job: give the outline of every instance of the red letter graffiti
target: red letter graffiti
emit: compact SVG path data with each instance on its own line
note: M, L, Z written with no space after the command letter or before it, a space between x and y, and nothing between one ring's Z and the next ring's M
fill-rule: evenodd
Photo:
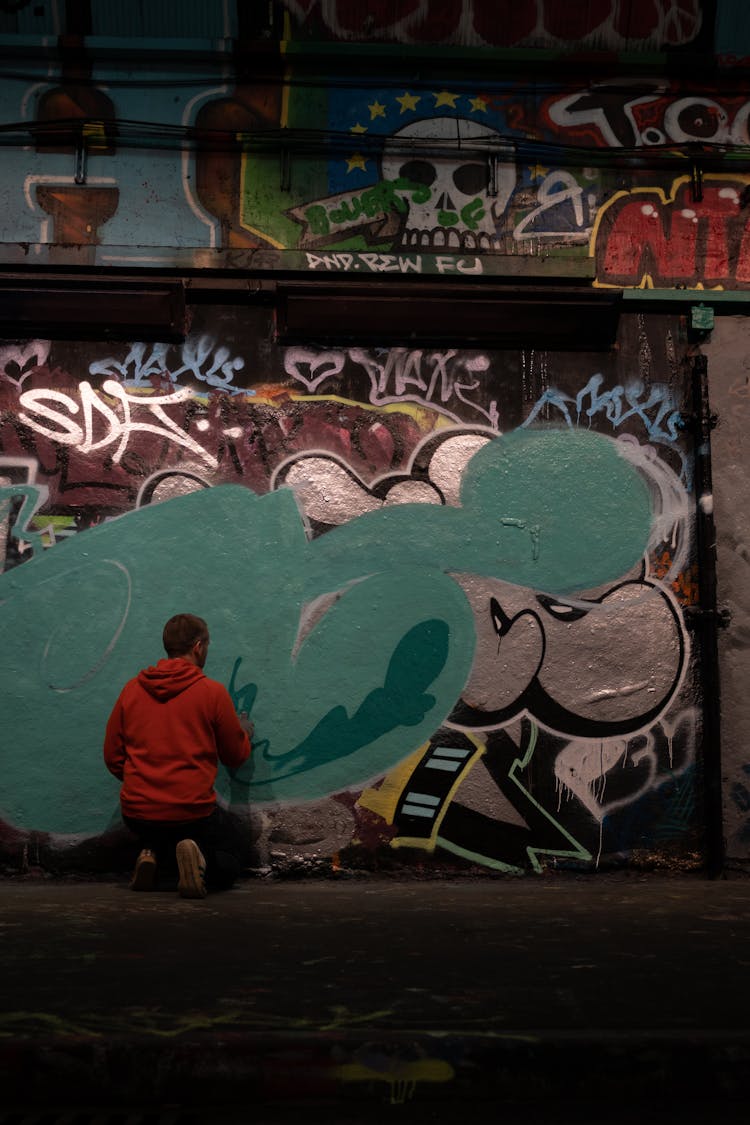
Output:
M741 213L740 203L744 182L707 176L701 201L694 200L686 176L675 182L670 199L659 189L645 189L619 195L604 209L592 241L592 253L597 263L597 278L600 283L629 286L651 284L670 287L677 283L696 285L742 284L750 279L750 264L748 257L747 217Z

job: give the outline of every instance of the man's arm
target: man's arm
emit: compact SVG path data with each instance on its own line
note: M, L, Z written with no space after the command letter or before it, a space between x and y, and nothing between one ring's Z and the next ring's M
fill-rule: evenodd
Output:
M243 722L237 715L228 691L222 685L222 690L217 699L217 718L215 731L218 756L221 763L231 770L239 768L250 756L252 748L248 732Z
M104 746L104 761L109 771L119 780L123 779L125 761L126 757L123 724L123 711L121 699L118 698L106 726Z

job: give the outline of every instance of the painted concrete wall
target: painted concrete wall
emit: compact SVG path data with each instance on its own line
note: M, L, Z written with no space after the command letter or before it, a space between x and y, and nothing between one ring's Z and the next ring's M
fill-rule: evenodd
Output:
M269 323L206 307L194 320L196 335L173 347L37 341L3 347L2 426L3 500L12 525L0 590L3 634L14 639L1 654L5 758L1 805L8 823L31 834L24 842L60 853L117 823L117 786L100 765L101 732L123 680L158 657L161 621L187 607L205 617L213 628L210 671L256 721L254 763L221 786L223 798L251 822L258 858L284 865L306 855L355 866L463 859L495 871L524 871L548 863L592 867L630 861L693 863L701 848L700 687L694 676L684 610L695 601L697 572L691 528L692 443L683 426L684 386L672 380L664 338L680 326L624 320L618 350L595 356L445 350L300 348L268 344ZM225 359L219 387L206 380L222 348ZM143 375L158 350L159 377Z
M590 88L579 76L546 84L543 91L530 82L471 76L402 83L387 73L327 87L291 58L287 71L264 83L236 81L221 70L222 55L200 66L178 61L172 77L148 50L141 65L91 60L91 78L82 86L64 65L40 65L31 59L0 83L0 120L14 126L4 136L0 239L7 265L86 264L112 268L187 265L253 268L285 267L344 277L431 273L457 278L508 273L508 260L534 258L536 271L594 278L597 287L715 287L746 289L750 283L750 241L743 195L750 181L741 161L726 159L696 173L690 151L740 149L749 143L750 103L740 84L729 79L716 90L660 74L637 80L614 76ZM81 132L85 159L76 183L75 129Z
M727 854L733 862L746 866L750 841L750 766L748 751L750 735L750 708L747 697L750 633L750 595L748 587L748 513L750 509L750 467L748 463L747 425L750 414L750 372L748 323L743 316L721 319L703 349L709 364L712 405L718 416L718 423L712 439L720 605L731 613L731 623L720 633L720 670L721 674L723 781Z
M701 579L694 534L695 489L687 324L663 302L622 316L616 347L606 352L467 348L458 308L444 348L279 343L268 307L194 304L184 344L11 337L0 343L0 514L4 535L0 599L3 728L0 843L6 860L80 866L121 849L116 787L100 763L101 730L123 680L157 657L162 620L187 608L212 623L211 672L255 718L258 743L253 765L220 789L245 831L248 861L288 866L313 858L328 866L475 865L489 871L701 863L706 825L701 786L704 699L689 622ZM358 8L286 4L292 34L283 70L265 84L234 80L228 39L219 58L164 67L153 40L136 65L91 48L90 83L60 64L26 62L0 82L0 119L8 124L0 198L0 266L181 270L212 268L344 280L433 274L462 281L494 276L567 277L601 289L748 289L750 274L746 197L750 176L740 161L695 170L691 146L747 146L750 101L731 77L714 89L662 75L592 84L577 75L545 83L435 74L425 83L380 77L314 81L301 51L307 32L348 42ZM717 432L722 591L741 608L742 518L723 467L739 462L744 376L727 358L741 351L742 325L721 321L707 345L719 397L733 407ZM731 704L744 667L742 612L722 641L727 819L732 855L747 857L744 741ZM649 28L642 6L641 46L689 50L701 33L699 5L689 19ZM602 5L603 24L577 32L589 46L623 44L615 6ZM535 46L561 46L575 36L538 3ZM463 30L488 26L481 5L461 6ZM413 43L418 25L407 20L378 39ZM301 152L293 138L316 135L331 143ZM276 130L291 139L287 163ZM77 157L71 118L83 139Z

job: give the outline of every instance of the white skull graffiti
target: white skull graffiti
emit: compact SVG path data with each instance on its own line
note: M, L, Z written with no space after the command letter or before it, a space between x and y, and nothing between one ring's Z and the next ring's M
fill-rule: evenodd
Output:
M484 250L497 248L497 224L504 213L515 185L516 173L510 145L502 141L497 131L469 119L444 117L423 120L407 126L393 135L385 146L381 164L382 178L387 181L405 180L429 190L429 198L420 202L412 198L413 192L404 189L402 196L409 208L402 234L402 245L427 250L449 249ZM463 145L470 148L486 149L487 157L473 152L464 158L458 150L456 157L439 155L434 150L449 145ZM495 167L494 177L490 174L493 158Z

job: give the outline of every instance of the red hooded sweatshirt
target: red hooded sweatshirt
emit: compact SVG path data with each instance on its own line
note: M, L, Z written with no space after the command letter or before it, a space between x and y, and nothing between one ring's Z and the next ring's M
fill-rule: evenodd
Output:
M227 688L207 677L201 669L183 658L170 658L143 670L124 686L107 724L103 754L108 770L122 781L120 801L123 814L137 819L177 821L199 819L210 815L216 804L215 783L219 761L232 770L238 768L250 756L251 746L247 733L242 729Z

